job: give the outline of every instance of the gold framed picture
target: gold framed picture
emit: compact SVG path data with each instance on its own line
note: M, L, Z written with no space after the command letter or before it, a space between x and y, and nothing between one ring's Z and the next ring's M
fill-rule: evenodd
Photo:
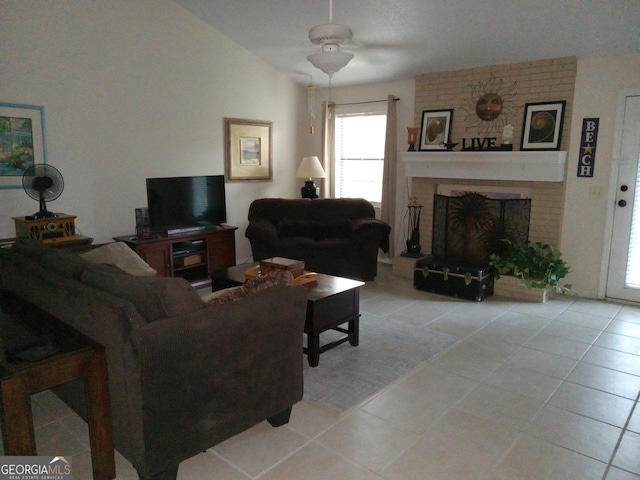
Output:
M225 172L227 181L263 181L272 179L272 122L266 121L225 118Z

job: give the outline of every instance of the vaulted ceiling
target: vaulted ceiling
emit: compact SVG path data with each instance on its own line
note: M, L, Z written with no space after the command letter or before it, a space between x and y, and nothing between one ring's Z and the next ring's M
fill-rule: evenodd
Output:
M361 84L412 78L419 74L569 56L582 58L640 53L640 0L334 0L331 11L334 23L348 25L353 31L352 44L340 48L356 55L352 61L332 77L333 86ZM322 49L308 40L310 27L329 22L331 0L173 0L178 4L297 82L328 85L328 76L310 64L305 57Z

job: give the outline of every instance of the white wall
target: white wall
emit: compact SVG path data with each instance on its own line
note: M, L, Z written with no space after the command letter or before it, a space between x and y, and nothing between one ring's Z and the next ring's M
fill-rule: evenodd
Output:
M317 156L321 154L321 110L320 103L329 99L337 104L381 100L386 100L388 94L394 95L401 100L396 103L397 115L397 135L398 155L397 180L396 224L392 231L395 247L395 254L399 255L401 251L406 250L406 218L409 186L406 180L404 165L400 158L400 153L406 151L408 147L407 140L407 127L414 125L414 107L415 85L414 79L346 87L333 88L330 93L328 89L320 89L316 96L317 105L316 110L315 132L312 140L311 147Z
M600 260L608 255L605 245L610 232L606 231L607 217L613 213L614 206L610 199L609 186L612 162L614 130L617 113L619 91L628 88L640 88L640 55L579 60L577 73L571 129L571 139L568 157L567 185L562 236L562 248L563 256L572 269L566 283L572 283L576 292L583 296L598 297L604 295L604 269ZM576 176L578 161L582 119L589 117L600 117L594 174L594 178L580 178ZM591 195L592 189L602 189L602 195L598 197Z
M61 197L47 206L53 211L77 215L76 227L99 242L134 232L134 208L146 205L144 178L154 176L224 174L223 117L273 121L273 182L227 183L228 223L240 227L237 233L238 262L250 256L250 248L244 236L248 206L253 199L265 196L299 197L298 181L294 178L306 126L298 120L307 108L305 90L169 0L12 0L0 2L2 37L0 44L0 102L45 106L48 161L63 173L66 188ZM21 190L0 190L0 237L14 237L13 217L37 212L39 205Z

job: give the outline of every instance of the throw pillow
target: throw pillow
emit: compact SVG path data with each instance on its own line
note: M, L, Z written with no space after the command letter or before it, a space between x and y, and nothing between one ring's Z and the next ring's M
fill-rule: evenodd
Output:
M124 271L132 275L139 276L153 276L157 273L129 247L124 242L114 242L102 246L80 255L84 259L93 263L114 265Z
M290 271L283 270L281 271L273 271L267 274L250 278L241 286L226 289L203 297L203 300L206 305L215 305L233 302L240 300L255 293L280 285L291 285L294 278Z
M130 301L144 318L149 322L193 312L204 307L202 300L196 290L183 278L137 276L130 275L111 265L91 265L84 269L80 277L81 282Z
M243 286L237 286L213 292L202 296L202 299L205 305L214 305L228 303L236 301L246 296L246 292L244 291Z
M50 248L39 257L39 264L45 269L58 274L67 278L78 279L86 266L91 263L76 253L69 251Z

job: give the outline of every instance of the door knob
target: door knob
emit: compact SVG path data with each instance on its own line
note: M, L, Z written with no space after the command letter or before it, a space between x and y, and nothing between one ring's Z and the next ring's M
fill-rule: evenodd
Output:
M620 207L625 207L627 204L626 200L620 200L619 199L618 204Z

